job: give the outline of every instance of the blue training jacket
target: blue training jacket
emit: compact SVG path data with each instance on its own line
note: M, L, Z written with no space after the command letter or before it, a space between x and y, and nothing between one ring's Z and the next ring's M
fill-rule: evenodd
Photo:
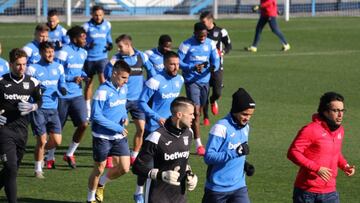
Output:
M159 51L157 47L149 50L145 51L145 53L148 57L150 62L152 63L154 68L156 72L156 74L163 72L164 67L163 54Z
M9 63L5 60L2 58L0 58L0 77L5 74L9 72L10 71L9 67Z
M27 65L32 64L34 64L40 61L41 59L41 57L39 51L39 42L35 40L33 40L24 46L23 49L26 52L27 56Z
M68 36L66 35L67 31L66 29L59 24L54 28L56 29L51 30L51 28L49 32L48 33L48 41L54 43L57 41L61 42L62 46L66 46L65 45L70 43L70 40ZM56 49L59 47L55 47Z
M42 104L41 108L46 109L58 109L58 98L61 94L59 91L60 87L67 89L65 80L64 69L62 65L56 62L49 63L44 61L45 60L41 60L36 64L31 64L27 69L26 75L27 74L35 78L40 82L40 86L42 90Z
M87 55L87 51L84 49L75 45L75 44L71 43L71 44L65 46L57 53L57 57L56 60L61 63L64 67L65 76L65 80L67 84L68 91L67 95L63 96L59 96L62 98L72 98L77 97L83 95L82 86L81 84L77 84L75 81L75 77L81 77L86 78L87 76L85 72L83 70L84 63L86 59Z
M143 67L145 67L147 73L147 77L149 78L155 75L156 75L156 71L154 69L152 64L144 53L135 49L133 50L135 51L134 55L130 56L123 55L120 53L115 54L110 61L106 67L104 73L105 78L110 81L112 71L112 67L115 62L119 60L123 60L130 66L131 70L131 71L127 85L129 90L128 92L127 99L130 101L134 101L138 100L142 91L144 82Z
M211 128L204 158L205 162L208 166L206 182L205 187L213 191L220 192L230 192L246 186L245 179L244 165L246 156L239 156L236 150L239 145L248 141L249 131L249 126L248 124L242 128L237 125L233 119L230 113L219 121Z
M150 122L146 122L146 126L145 127L147 131L152 132L161 126L158 123L159 119L162 118L166 119L171 116L170 107L171 103L174 99L180 95L181 90L184 80L181 75L173 76L175 77L169 76L165 71L157 75L156 75L145 82L144 89L143 89L139 99L141 108L143 109L147 117L149 118ZM152 107L148 106L148 102L152 97Z
M213 41L208 38L206 38L205 42L201 43L194 36L181 43L178 50L178 53L180 61L180 67L183 72L183 76L185 80L185 83L194 83L192 82L201 83L208 83L210 79L210 67L213 66L216 72L219 68L220 62L218 54L216 49L216 45ZM195 72L195 65L204 63L204 61L208 63L206 67L202 69L201 73Z
M106 50L106 46L110 43L112 44L111 31L111 24L108 20L103 20L103 22L99 24L96 24L92 19L82 25L84 29L85 29L87 37L86 36L87 46L88 56L87 60L90 61L97 61L103 59L107 59L108 57L108 50Z
M96 137L111 140L116 139L120 139L124 137L121 133L123 132L124 128L123 124L123 120L127 118L126 104L127 86L125 83L120 89L116 87L108 80L100 85L94 95L91 109L92 131L93 136Z

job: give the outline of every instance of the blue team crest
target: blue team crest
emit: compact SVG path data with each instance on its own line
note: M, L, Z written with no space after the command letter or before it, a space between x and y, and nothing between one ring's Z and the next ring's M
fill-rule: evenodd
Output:
M30 84L28 83L30 82L23 82L23 88L25 89L29 89Z
M189 143L189 136L185 136L183 137L184 145L186 145L186 147Z
M58 37L60 34L57 30L54 34L56 34L54 35Z
M105 31L106 30L106 26L104 25L102 25L101 28L101 30Z
M109 97L113 97L111 96L115 95L111 92L109 95Z
M122 93L120 94L125 94L125 89L123 88L121 88L120 92Z
M175 81L175 85L178 89L180 86L179 81Z
M80 57L83 61L85 58L84 54L80 54Z
M52 75L57 75L57 70L55 69L52 70Z
M207 46L203 46L203 50L206 52L210 51L209 50L209 47Z

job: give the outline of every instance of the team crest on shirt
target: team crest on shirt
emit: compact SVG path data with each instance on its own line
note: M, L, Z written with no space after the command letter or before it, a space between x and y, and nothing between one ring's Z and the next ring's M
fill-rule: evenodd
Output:
M102 28L101 29L104 31L106 30L106 26L104 25L100 27Z
M342 138L341 132L340 134L339 132L337 136L339 140Z
M177 81L175 81L175 87L179 88L180 86L179 82Z
M185 136L183 137L184 145L186 145L186 147L189 143L189 136Z
M55 34L55 36L59 36L59 32L57 31L53 34Z
M213 33L214 38L215 37L218 37L219 36L219 32L217 31Z
M56 69L53 69L52 72L53 75L57 75L57 73Z
M84 54L80 54L80 57L83 61L85 58Z
M203 50L206 52L210 51L209 50L209 47L207 46L203 46Z
M121 94L125 94L125 89L123 88L120 90Z
M29 89L30 85L29 82L23 82L23 88L25 89Z

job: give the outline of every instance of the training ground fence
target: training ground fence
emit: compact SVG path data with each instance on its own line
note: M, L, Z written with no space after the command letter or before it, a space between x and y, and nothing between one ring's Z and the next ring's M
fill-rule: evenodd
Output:
M42 22L46 21L47 12L52 9L56 9L59 12L61 19L65 20L69 26L72 21L83 21L91 16L91 7L94 5L102 5L108 17L113 20L150 19L154 20L159 19L182 19L187 18L192 19L197 17L200 12L208 10L213 12L216 18L257 18L259 14L251 9L261 1L257 0L0 0L0 22ZM294 17L321 16L360 16L360 0L278 0L279 14L288 20Z

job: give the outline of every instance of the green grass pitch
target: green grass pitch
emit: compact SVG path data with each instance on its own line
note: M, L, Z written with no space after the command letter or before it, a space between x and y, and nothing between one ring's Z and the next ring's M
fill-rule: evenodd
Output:
M231 53L225 56L225 67L223 95L219 103L220 115L211 117L212 125L230 110L231 94L240 86L248 90L257 103L256 111L251 121L251 129L249 141L252 153L246 158L257 167L255 175L247 179L250 198L253 203L282 203L291 202L293 184L298 168L286 158L287 149L299 129L310 121L312 113L316 111L320 95L326 91L336 91L345 95L347 111L344 118L345 140L343 144L343 153L350 163L360 166L360 124L360 86L359 82L360 70L360 42L359 38L360 28L359 18L341 17L331 18L296 18L288 22L278 19L280 28L293 48L287 53L280 52L281 46L278 39L271 33L269 28L264 29L257 53L244 53L243 48L252 42L257 19L245 19L217 20L218 25L226 28L230 35L233 46ZM45 170L46 179L40 180L33 177L33 163L34 137L29 135L27 151L18 174L18 192L19 202L53 203L57 202L62 203L85 202L87 193L87 181L93 166L90 131L88 131L76 154L78 166L76 170L70 170L62 159L62 155L66 150L73 131L73 126L69 122L63 132L63 143L56 152L57 166L55 170ZM112 22L113 32L113 39L125 32L133 37L135 48L145 50L156 46L158 37L162 34L168 34L172 36L175 51L180 43L192 35L193 21L133 21L129 22ZM0 24L0 41L4 47L2 57L7 59L9 50L15 47L21 47L33 38L33 30L36 24ZM131 203L135 185L135 177L131 172L108 184L105 193L105 201L113 203ZM360 177L358 173L352 178L347 177L340 171L337 180L337 187L342 202L351 203L360 203ZM189 161L199 178L198 187L188 195L190 203L200 203L204 189L206 166L202 158L192 154ZM210 127L201 126L204 145L207 140L207 135ZM131 147L134 128L130 123L129 138ZM3 189L0 193L0 202L4 201L5 195ZM233 171L234 177L238 171Z

